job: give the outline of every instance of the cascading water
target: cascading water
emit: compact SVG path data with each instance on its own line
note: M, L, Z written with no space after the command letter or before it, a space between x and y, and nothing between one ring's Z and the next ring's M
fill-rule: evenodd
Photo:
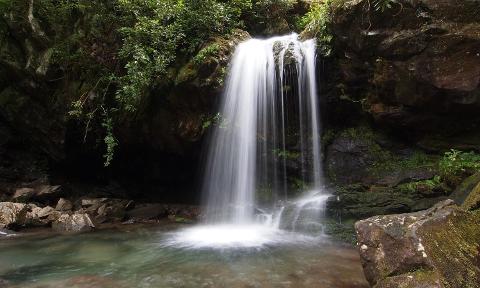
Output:
M315 69L315 40L299 41L296 34L262 40L252 39L238 45L232 60L220 111L221 124L214 128L209 147L202 192L205 197L205 225L193 228L181 235L180 242L189 243L200 246L231 244L245 246L277 240L275 234L279 227L291 230L296 230L301 219L314 217L313 222L318 222L327 197L322 194L322 181L320 156L320 130ZM305 182L311 183L311 187L304 197L285 205L288 196L291 179L290 162L297 163L298 177Z

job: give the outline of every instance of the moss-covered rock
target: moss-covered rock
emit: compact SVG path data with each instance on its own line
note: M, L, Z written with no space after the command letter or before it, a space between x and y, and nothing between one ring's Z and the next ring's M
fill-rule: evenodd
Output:
M466 200L478 184L480 184L480 172L479 172L467 178L462 182L461 183L450 196L458 205L462 205Z
M480 240L480 218L477 212L467 212L456 206L452 200L447 200L436 205L430 209L414 213L373 217L356 223L358 246L367 279L373 287L425 287L463 287L476 287L480 279L480 268L478 264L478 252ZM419 286L413 286L416 282ZM397 286L392 286L395 282Z
M462 203L462 208L469 210L475 210L480 208L480 181L473 189L465 200L463 204Z

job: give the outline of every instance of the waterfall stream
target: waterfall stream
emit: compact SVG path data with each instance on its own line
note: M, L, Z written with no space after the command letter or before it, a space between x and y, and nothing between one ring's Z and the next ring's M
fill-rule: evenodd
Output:
M182 234L178 240L199 245L217 244L250 245L278 240L276 234L279 229L296 231L306 223L320 225L327 196L323 194L322 186L319 105L317 98L315 40L300 41L297 34L266 39L252 39L239 44L233 56L224 94L220 105L219 120L211 135L203 178L202 194L205 206L205 225L195 227ZM291 195L292 180L301 184L303 192L303 196ZM289 202L289 198L298 199Z

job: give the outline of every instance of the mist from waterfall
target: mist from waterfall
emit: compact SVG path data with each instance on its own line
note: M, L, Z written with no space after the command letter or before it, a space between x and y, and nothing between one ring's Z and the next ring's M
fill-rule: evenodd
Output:
M220 109L221 123L215 127L209 145L202 192L205 196L206 212L206 222L213 224L248 224L256 221L256 208L259 207L258 191L263 191L272 206L287 197L289 173L287 167L287 162L292 154L299 158L301 177L304 182L311 183L311 190L320 190L322 183L320 158L320 126L315 69L315 40L299 41L296 33L286 36L264 39L252 39L240 44L234 53Z

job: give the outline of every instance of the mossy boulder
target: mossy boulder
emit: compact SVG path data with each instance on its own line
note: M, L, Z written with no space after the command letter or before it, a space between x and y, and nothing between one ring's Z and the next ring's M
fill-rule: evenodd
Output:
M390 138L380 130L376 130L364 124L363 126L351 127L335 133L326 148L326 162L327 174L332 181L341 185L346 185L358 183L362 183L366 185L379 185L392 187L404 183L430 179L435 176L437 167L438 157L434 155L430 155L419 149L407 145L395 139Z
M480 208L480 181L470 193L462 205L462 208L469 210L475 210Z
M355 226L357 233L358 247L367 280L375 287L476 287L480 280L480 269L478 265L480 244L480 218L478 212L468 212L455 205L452 200L446 200L427 210L414 213L382 216L377 216L357 222Z
M480 184L480 172L479 172L465 179L455 190L450 196L458 205L460 205L464 204L467 198L469 198L478 184ZM473 199L469 199L470 202ZM472 197L474 197L473 194Z

